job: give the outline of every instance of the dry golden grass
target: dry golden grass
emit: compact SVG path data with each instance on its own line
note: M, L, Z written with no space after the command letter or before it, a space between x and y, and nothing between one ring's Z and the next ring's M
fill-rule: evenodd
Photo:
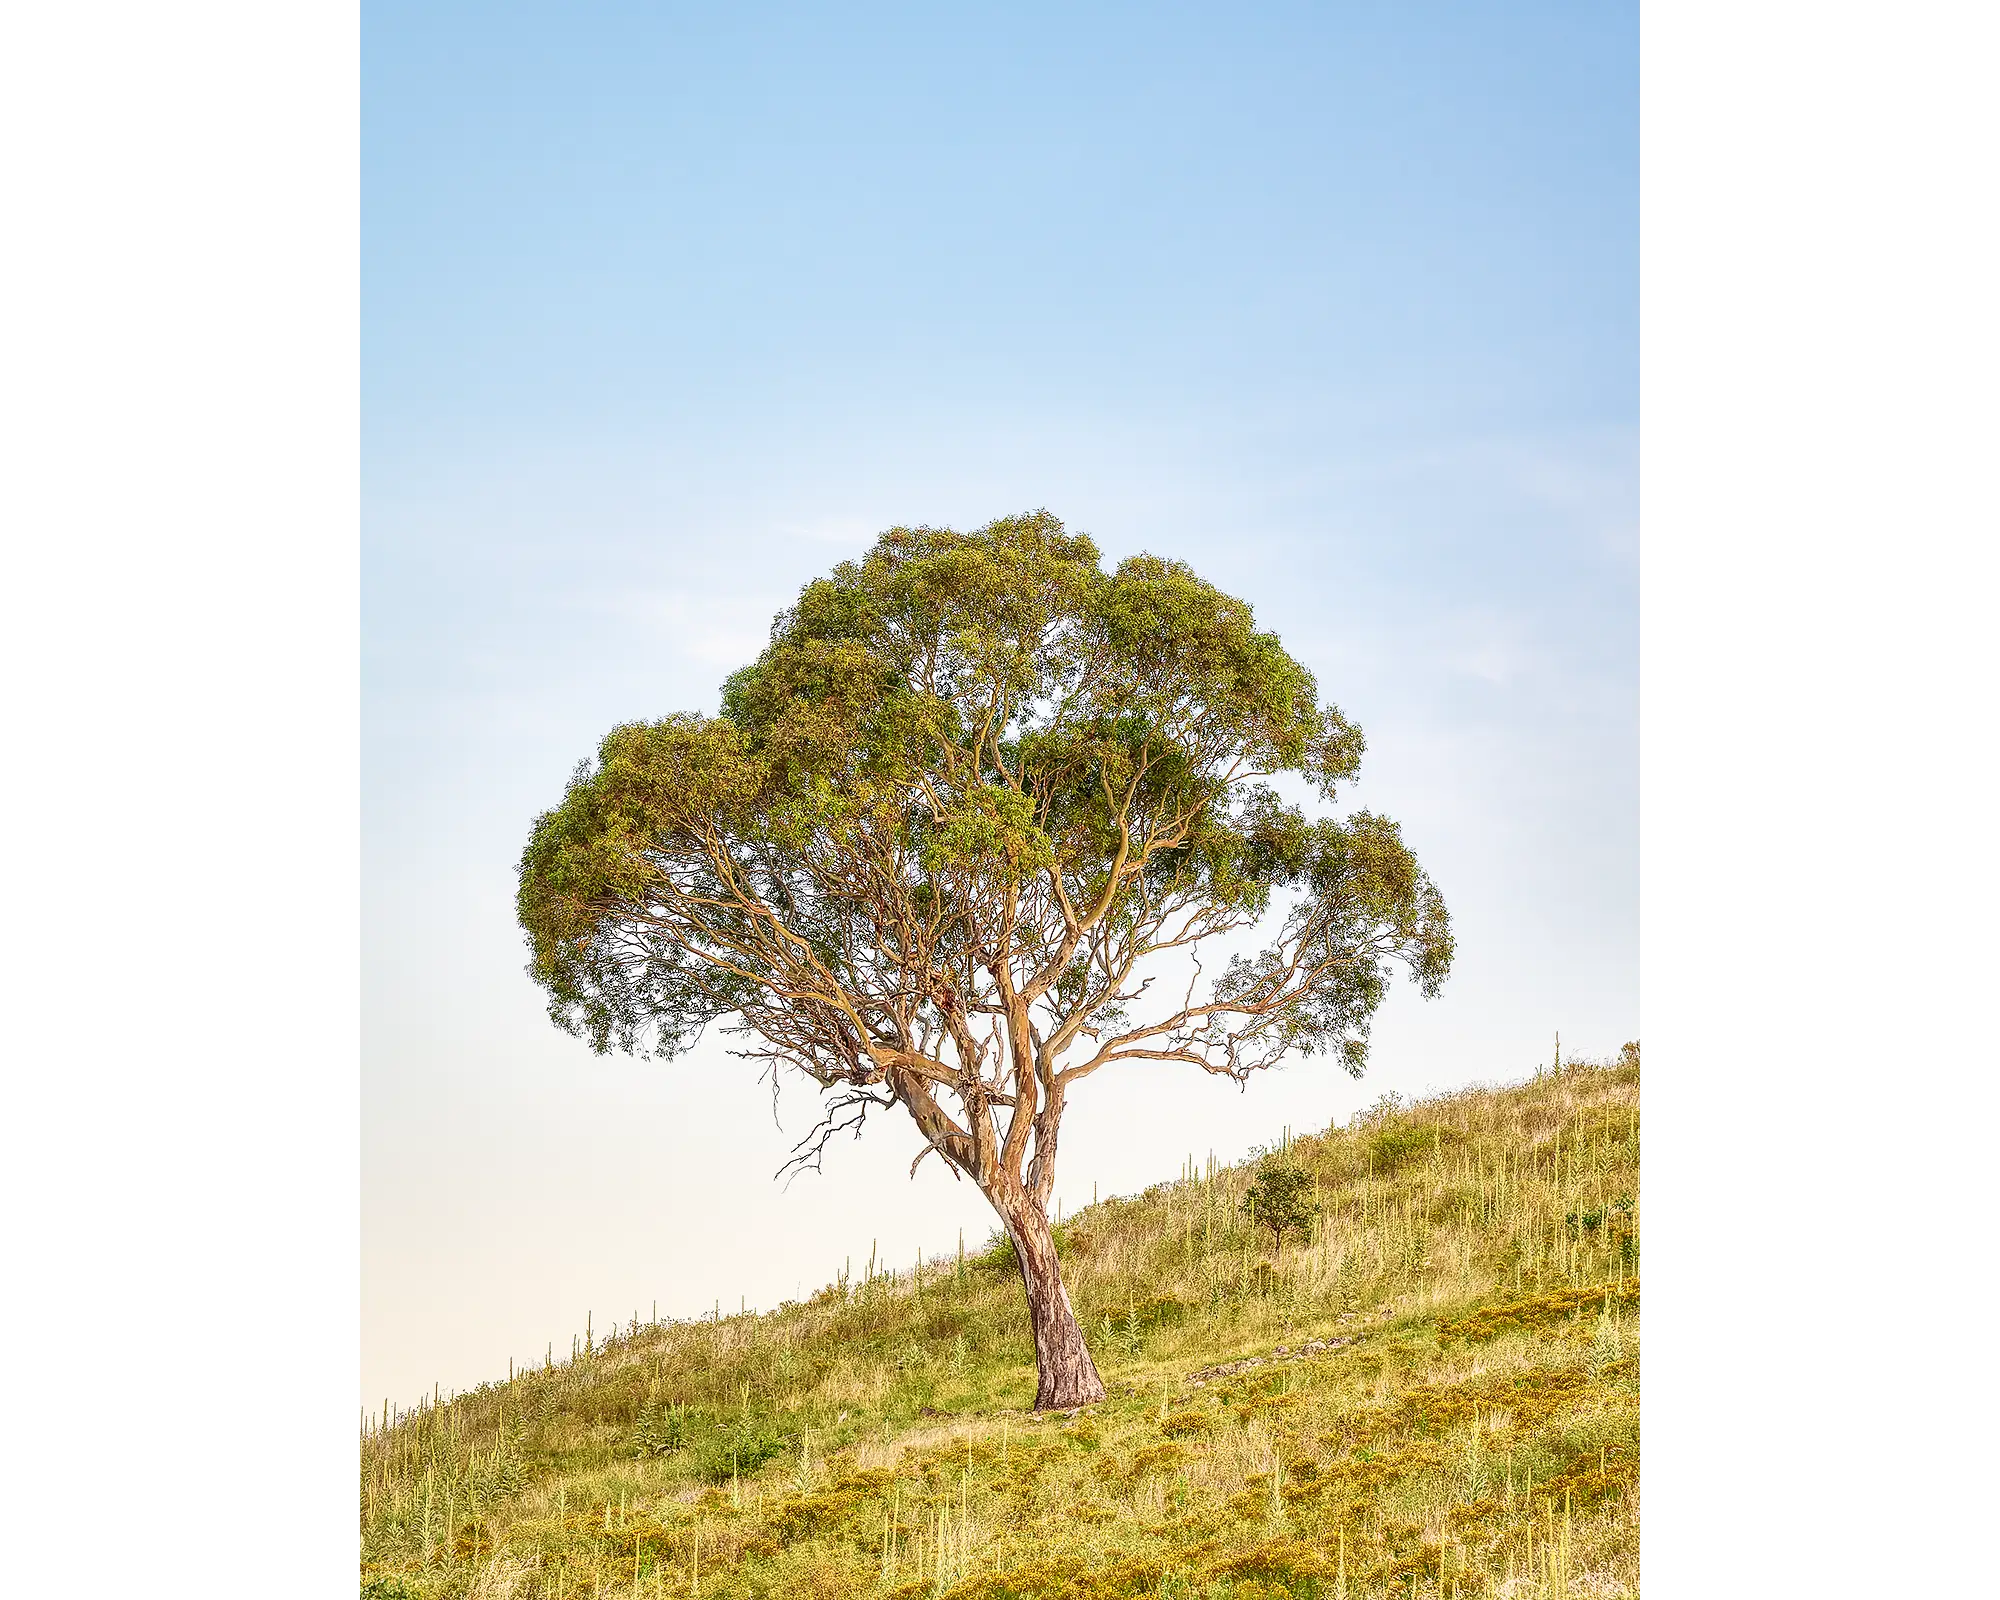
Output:
M1061 1230L1066 1275L1110 1394L1083 1415L1034 1418L1032 1352L1018 1277L993 1256L926 1263L921 1277L874 1273L764 1315L623 1328L572 1358L366 1429L361 1445L362 1593L428 1599L799 1595L1016 1600L1148 1595L1223 1600L1313 1596L1617 1596L1637 1593L1638 1052L1613 1063L1575 1065L1516 1087L1471 1090L1404 1108L1391 1103L1290 1147L1315 1174L1324 1216L1312 1239L1272 1256L1238 1210L1251 1168L1205 1168L1077 1214Z

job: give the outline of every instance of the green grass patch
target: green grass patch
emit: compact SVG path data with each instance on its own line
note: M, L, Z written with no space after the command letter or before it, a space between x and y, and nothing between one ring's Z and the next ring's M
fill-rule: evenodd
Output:
M1638 1169L1636 1059L1373 1112L1290 1142L1286 1158L1313 1176L1319 1223L1280 1252L1242 1204L1257 1169L1188 1165L1182 1177L1064 1219L1065 1277L1110 1393L1083 1416L1032 1418L1033 1350L1010 1248L841 1281L769 1314L626 1326L553 1364L369 1429L361 1442L362 1593L374 1600L760 1600L781 1596L917 1600L1275 1600L1419 1596L1551 1593L1557 1580L1604 1599L1637 1592Z

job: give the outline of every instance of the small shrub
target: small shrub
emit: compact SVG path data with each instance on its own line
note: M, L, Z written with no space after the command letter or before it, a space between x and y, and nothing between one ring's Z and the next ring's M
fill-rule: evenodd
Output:
M1137 1319L1142 1326L1149 1328L1167 1328L1177 1326L1199 1309L1193 1302L1171 1296L1158 1296L1137 1304Z
M686 1447L691 1433L690 1419L684 1408L677 1405L648 1405L641 1412L633 1428L629 1443L634 1453L642 1459L677 1453Z
M1010 1236L1002 1229L996 1228L989 1236L986 1247L977 1255L968 1259L968 1265L975 1269L1002 1275L1016 1275L1020 1271L1018 1256ZM1064 1222L1052 1226L1051 1232L1059 1260L1068 1260L1074 1255L1085 1255L1089 1253L1087 1241Z
M1273 1232L1276 1243L1281 1247L1284 1231L1306 1232L1319 1215L1320 1209L1312 1175L1280 1157L1269 1157L1261 1164L1256 1178L1249 1187L1242 1203L1244 1213Z
M1632 1200L1627 1196L1607 1205L1569 1214L1564 1221L1572 1237L1602 1242L1615 1253L1624 1267L1634 1266L1637 1258L1637 1239Z
M1620 1285L1605 1285L1516 1298L1483 1307L1462 1318L1441 1320L1439 1327L1440 1335L1478 1341L1489 1339L1509 1330L1522 1330L1568 1319L1581 1310L1611 1304L1629 1304L1639 1300L1639 1285L1635 1279Z
M1565 1220L1572 1237L1594 1239L1602 1232L1606 1240L1629 1254L1635 1230L1633 1218L1633 1202L1629 1196L1624 1196L1607 1205L1568 1214Z
M1066 1600L1075 1593L1075 1573L1054 1563L1036 1562L1001 1573L974 1575L946 1592L946 1600ZM912 1586L914 1591L929 1596L933 1591L927 1586Z
M1180 1444L1170 1440L1164 1443L1143 1448L1133 1456L1129 1470L1130 1476L1136 1480L1150 1474L1168 1470L1178 1464L1184 1458L1184 1452Z
M1308 1545L1292 1540L1272 1540L1264 1542L1219 1563L1210 1569L1213 1576L1231 1578L1239 1580L1238 1594L1242 1592L1244 1578L1289 1584L1334 1577L1334 1567L1321 1552Z
M1368 1107L1356 1113L1351 1120L1350 1126L1358 1128L1381 1126L1393 1121L1405 1106L1405 1102L1399 1094L1392 1091L1381 1096Z
M648 1516L640 1515L623 1520L606 1532L601 1527L589 1527L586 1518L587 1537L617 1559L628 1561L645 1554L657 1560L681 1549L685 1541L680 1532Z
M1080 1576L1075 1582L1079 1600L1125 1600L1129 1597L1150 1596L1156 1594L1165 1574L1164 1564L1156 1559L1129 1557Z
M968 1258L968 1265L971 1269L1002 1275L1016 1274L1019 1270L1019 1260L1011 1238L1003 1229L995 1228L990 1235L985 1246L980 1252Z
M1166 1576L1165 1565L1157 1559L1126 1558L1100 1568L1079 1570L1069 1564L1041 1561L999 1573L972 1576L946 1591L942 1600L1136 1600L1157 1595Z
M696 1469L699 1476L711 1484L727 1483L735 1476L746 1476L787 1450L787 1442L774 1426L764 1419L750 1418L720 1428L703 1441L696 1457Z
M1432 1153L1443 1144L1451 1141L1456 1137L1441 1126L1425 1127L1402 1122L1390 1122L1379 1129L1368 1142L1367 1149L1374 1170L1386 1174L1397 1170Z
M862 1502L853 1491L837 1492L803 1497L782 1502L767 1513L769 1525L780 1540L788 1543L810 1539L837 1527L854 1515Z

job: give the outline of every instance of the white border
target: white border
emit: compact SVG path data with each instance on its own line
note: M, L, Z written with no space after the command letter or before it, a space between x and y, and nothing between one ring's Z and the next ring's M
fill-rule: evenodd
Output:
M15 1384L8 1580L252 1593L351 1593L355 1223L357 17L354 7L137 6L16 7L0 46L10 248L4 262L4 650L9 716L5 1204L13 1247L5 1338ZM1647 1582L1658 1595L1895 1592L1978 1581L1994 1412L1984 1316L1994 854L1988 817L1996 413L1990 8L1743 5L1649 9L1644 53L1644 904L1648 1145Z
M1643 42L1642 860L1647 1268L1643 1491L1646 1583L1655 1595L1908 1594L1985 1585L1970 1538L1990 1517L1994 1402L1984 1318L1990 1111L1993 853L1984 745L1991 739L1995 313L1993 10L1976 5L1786 6L1736 3L1648 7Z
M0 137L7 201L0 369L7 714L5 975L7 1308L9 1593L352 1594L357 1262L357 886L358 16L353 5L196 4L11 7L0 40Z

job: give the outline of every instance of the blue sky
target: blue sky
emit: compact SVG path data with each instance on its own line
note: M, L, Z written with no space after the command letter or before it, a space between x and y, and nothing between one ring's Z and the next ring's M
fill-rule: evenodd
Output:
M1359 800L1398 817L1455 911L1461 956L1443 999L1386 1006L1367 1082L1289 1070L1241 1095L1205 1080L1109 1082L1078 1102L1060 1189L1073 1203L1170 1174L1186 1150L1234 1155L1280 1128L1341 1119L1378 1094L1525 1074L1551 1042L1600 1053L1637 1034L1637 7L847 7L370 8L363 27L363 1394L472 1384L595 1319L792 1295L877 1240L896 1259L986 1233L983 1208L888 1128L785 1191L768 1180L786 1150L765 1095L720 1049L668 1066L597 1060L543 1021L511 917L511 868L532 818L614 722L715 705L717 688L800 585L898 521L958 524L1045 505L1107 551L1174 554L1251 603L1370 736Z

